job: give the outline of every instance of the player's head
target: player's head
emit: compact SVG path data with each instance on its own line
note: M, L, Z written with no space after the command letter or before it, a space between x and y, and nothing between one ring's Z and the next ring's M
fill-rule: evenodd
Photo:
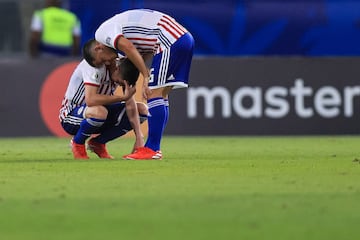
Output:
M120 60L120 66L119 64L120 71L120 75L123 80L127 81L129 85L134 86L135 86L139 76L139 71L133 63L127 58L124 58Z
M114 60L118 57L117 51L114 49L108 47L98 42L94 39L91 39L85 43L82 50L83 56L84 58L88 63L89 64L94 67L100 67L104 65L111 65Z

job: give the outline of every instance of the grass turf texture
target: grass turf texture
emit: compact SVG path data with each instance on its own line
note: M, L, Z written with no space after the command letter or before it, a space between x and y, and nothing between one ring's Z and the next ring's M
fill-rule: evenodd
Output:
M8 240L93 239L139 239L143 240L206 239L308 239L358 239L360 235L359 223L360 217L360 137L346 137L329 136L319 137L166 137L163 142L164 161L131 161L119 160L132 146L133 139L119 139L108 144L109 151L118 158L114 160L101 160L91 153L89 161L74 161L68 147L69 139L49 138L0 138L0 239Z

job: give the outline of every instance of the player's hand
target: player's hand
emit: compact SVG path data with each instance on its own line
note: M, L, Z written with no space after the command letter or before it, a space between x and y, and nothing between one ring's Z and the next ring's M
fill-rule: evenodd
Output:
M123 94L124 101L126 101L132 97L135 93L136 91L136 87L134 86L130 86L127 81L124 81L124 96Z
M146 100L149 98L152 93L152 91L147 85L143 85L142 92L143 98Z

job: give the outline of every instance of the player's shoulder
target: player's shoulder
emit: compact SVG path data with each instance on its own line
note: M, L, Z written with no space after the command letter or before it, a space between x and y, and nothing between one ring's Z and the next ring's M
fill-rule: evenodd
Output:
M101 67L97 68L92 66L84 59L82 59L78 66L80 66L78 67L85 70L98 71L105 71L106 68L105 65Z
M82 72L83 75L93 76L91 77L95 78L102 78L106 73L106 69L105 65L101 67L97 68L92 66L84 59L79 63L78 68L78 70Z
M93 68L84 58L78 65L78 69L85 71L87 70L91 70Z

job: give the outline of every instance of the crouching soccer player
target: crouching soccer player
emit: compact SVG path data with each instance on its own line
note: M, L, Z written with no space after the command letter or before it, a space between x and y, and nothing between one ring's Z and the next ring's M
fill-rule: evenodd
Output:
M59 117L63 128L66 132L73 136L71 143L72 152L75 159L88 159L85 144L86 140L90 138L87 144L87 148L95 153L101 158L113 159L106 149L106 143L123 135L133 129L135 134L135 141L133 151L138 148L144 146L144 138L139 125L146 120L148 113L147 106L143 103L135 101L134 94L136 90L135 85L139 75L137 68L127 59L120 60L120 64L116 67L115 60L118 56L116 52L109 48L105 50L113 53L112 57L108 59L107 63L91 66L84 60L81 61L74 71L70 79L62 104ZM122 86L124 94L120 96L113 93L118 85ZM90 44L91 40L85 47Z

